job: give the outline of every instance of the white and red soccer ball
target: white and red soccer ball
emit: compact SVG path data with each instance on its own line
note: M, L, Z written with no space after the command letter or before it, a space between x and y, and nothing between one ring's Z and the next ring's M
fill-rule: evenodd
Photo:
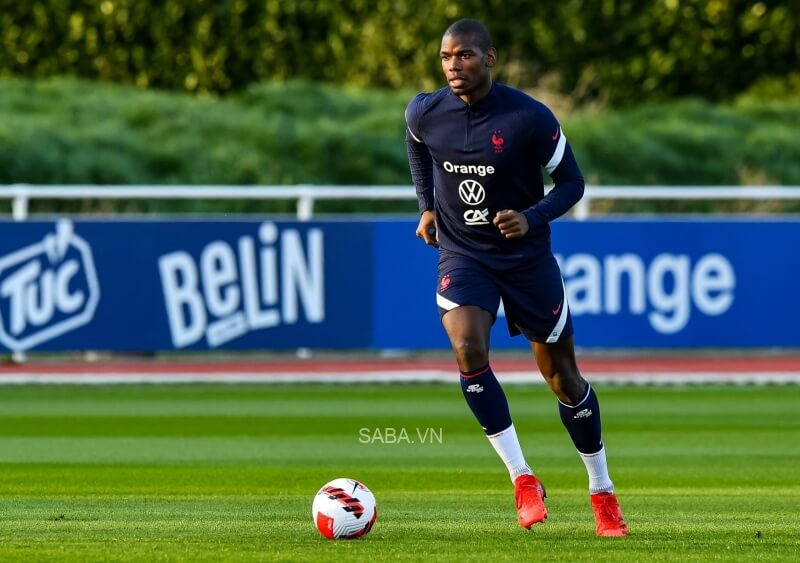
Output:
M315 495L312 505L312 517L317 530L327 539L354 539L363 537L372 529L377 517L377 504L373 493L362 483L356 480L347 478L337 478L325 484Z

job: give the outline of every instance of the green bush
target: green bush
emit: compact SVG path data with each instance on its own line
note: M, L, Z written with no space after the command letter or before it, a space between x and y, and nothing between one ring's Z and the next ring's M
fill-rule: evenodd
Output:
M217 99L66 79L33 81L0 79L0 183L60 184L407 185L412 190L405 150L403 111L413 91L380 91L342 88L305 81L273 82L254 85L238 96ZM670 185L775 184L800 185L800 103L792 100L764 102L747 95L728 105L717 106L695 99L603 112L577 111L561 117L562 124L590 185ZM133 201L35 202L33 211L224 212L294 213L294 201ZM415 212L414 200L399 202L318 202L317 210L339 212L368 211ZM722 209L718 203L670 202L616 202L607 204L606 210L650 210L673 211Z

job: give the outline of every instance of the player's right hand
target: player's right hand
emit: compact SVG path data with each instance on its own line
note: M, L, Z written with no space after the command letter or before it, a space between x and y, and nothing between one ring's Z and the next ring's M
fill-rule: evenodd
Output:
M433 211L424 211L421 215L419 223L416 230L416 236L424 241L428 245L438 248L438 234L436 226L435 215Z

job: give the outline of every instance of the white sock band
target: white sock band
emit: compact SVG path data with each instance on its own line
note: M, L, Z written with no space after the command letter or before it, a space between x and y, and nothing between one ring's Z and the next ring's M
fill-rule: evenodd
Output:
M527 474L532 474L531 468L527 465L513 424L506 429L496 434L487 437L495 450L507 468L512 481L520 475Z
M585 465L589 479L589 488L590 494L605 492L613 492L614 488L608 472L605 450L603 446L599 452L592 454L585 454L578 452Z

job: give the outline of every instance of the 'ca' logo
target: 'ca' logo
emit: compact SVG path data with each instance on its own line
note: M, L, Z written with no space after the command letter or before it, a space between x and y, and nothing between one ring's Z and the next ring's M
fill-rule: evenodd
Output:
M470 205L479 205L485 200L485 191L482 185L475 180L471 179L463 180L459 185L459 195L463 202Z

